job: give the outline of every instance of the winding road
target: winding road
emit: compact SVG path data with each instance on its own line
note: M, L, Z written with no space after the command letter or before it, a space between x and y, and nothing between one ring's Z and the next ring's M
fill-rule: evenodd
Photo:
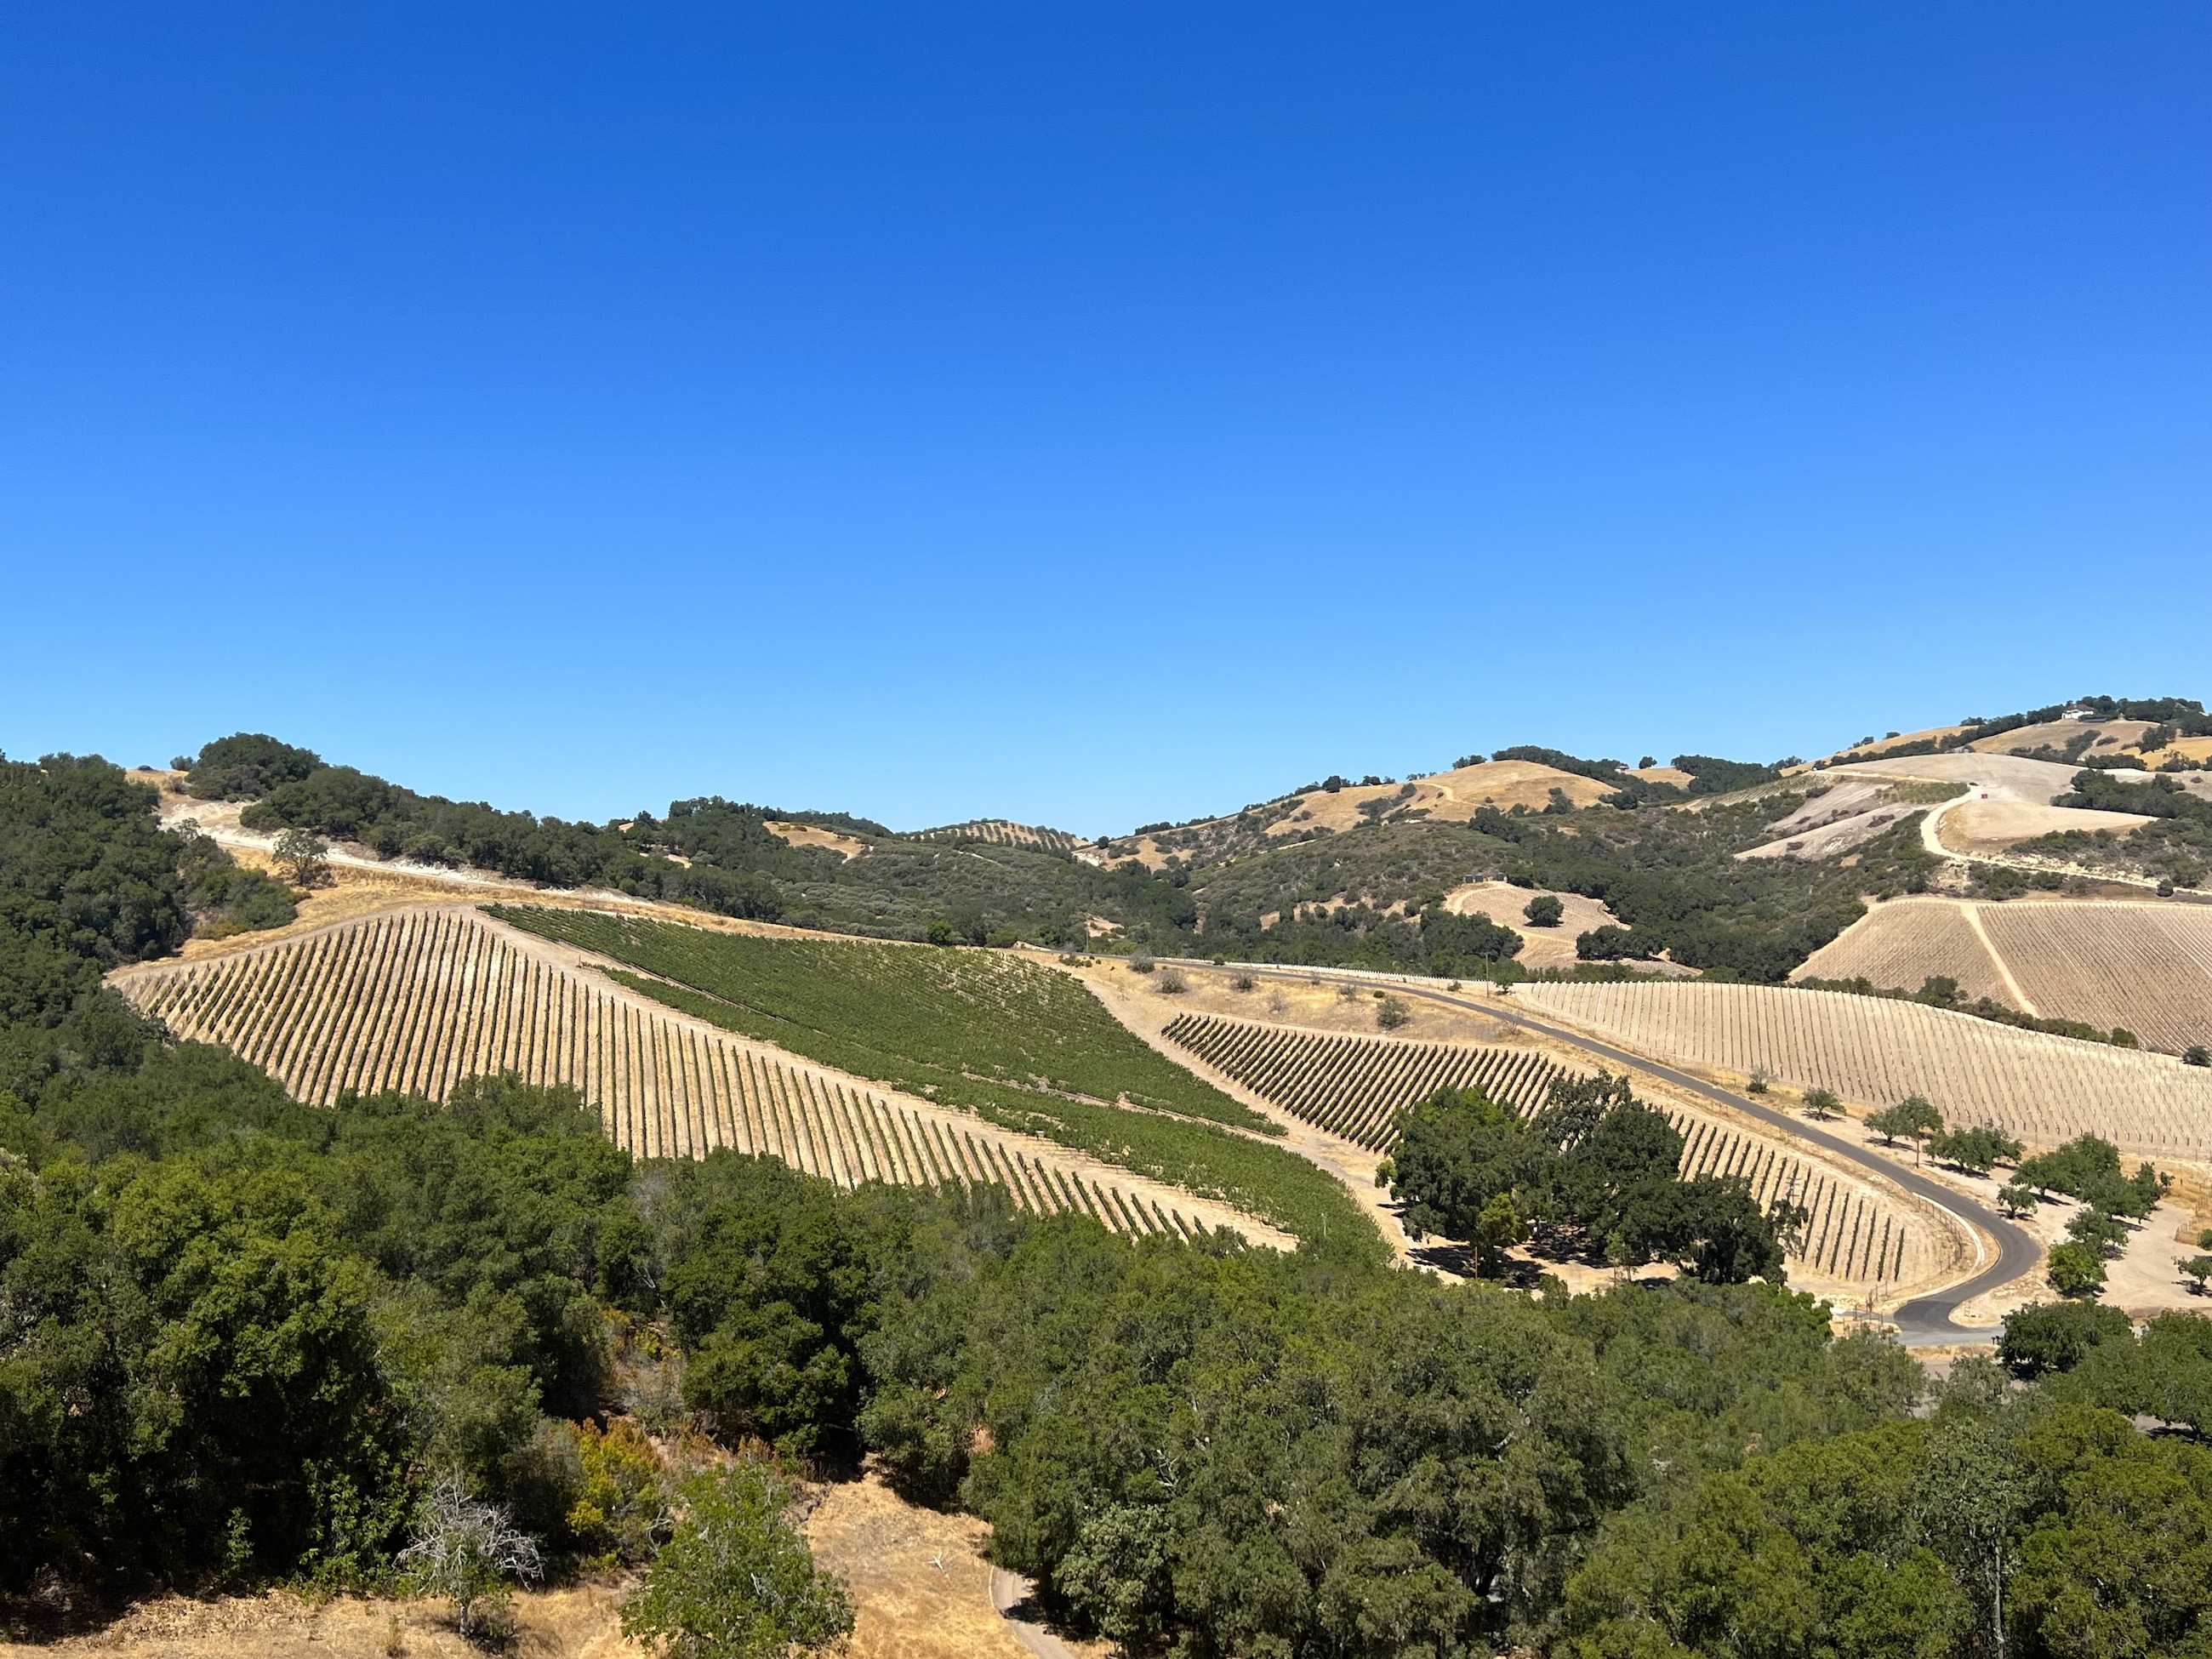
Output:
M1987 1206L1911 1169L1802 1121L1775 1107L1729 1091L1668 1065L1488 1000L1422 986L1400 976L1253 963L1230 963L1230 967L1258 977L1317 983L1388 981L1402 994L1476 1012L1589 1052L1620 1066L1640 1070L1712 1103L1730 1108L1881 1176L1996 1242L1994 1259L1984 1259L1971 1276L1954 1285L1902 1304L1890 1317L1906 1346L1938 1346L1994 1340L2001 1328L1962 1326L1953 1317L1958 1306L2035 1270L2044 1254L2033 1235ZM1215 967L1212 962L1184 958L1178 965L1201 970Z

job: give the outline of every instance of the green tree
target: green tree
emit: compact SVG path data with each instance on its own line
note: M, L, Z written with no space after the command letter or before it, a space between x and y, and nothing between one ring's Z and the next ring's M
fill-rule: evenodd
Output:
M2016 1178L2002 1186L1998 1194L1998 1202L2008 1218L2016 1218L2028 1213L2035 1208L2041 1199L2036 1186L2023 1179Z
M649 1570L643 1586L623 1605L622 1629L673 1659L783 1659L793 1651L817 1653L848 1636L854 1623L850 1599L842 1582L816 1565L802 1534L785 1517L792 1493L773 1470L761 1462L748 1462L693 1477L678 1490L679 1522Z
M2106 1342L2128 1342L2132 1323L2123 1311L2089 1302L2062 1301L2032 1304L2006 1315L1998 1348L1998 1358L2016 1375L2029 1379L2075 1369L2092 1350Z
M1559 897L1545 893L1531 899L1524 908L1524 918L1532 926L1548 928L1559 927L1564 920L1564 905Z
M1835 1093L1825 1088L1814 1088L1807 1091L1803 1097L1803 1106L1808 1115L1817 1119L1828 1119L1838 1115L1841 1109L1841 1102Z
M2181 1273L2191 1281L2193 1291L2201 1295L2205 1293L2208 1279L2212 1279L2212 1255L2197 1255L2181 1264Z
M2092 1205L2077 1212L2068 1223L2066 1232L2069 1240L2097 1250L2100 1255L2109 1257L2120 1253L2130 1234L2124 1221Z
M1944 1122L1939 1111L1923 1097L1916 1095L1869 1115L1866 1122L1892 1146L1899 1139L1910 1139L1916 1144L1916 1163L1920 1146L1942 1131Z
M2054 1246L2048 1254L2045 1275L2052 1285L2063 1297L2087 1297L2098 1293L2106 1283L2106 1273L2101 1252L2093 1245L2072 1242Z
M273 850L276 861L289 880L296 886L309 887L320 884L328 868L329 844L308 828L296 827L286 830L278 839Z
M2024 1151L2021 1143L1990 1125L1949 1128L1931 1137L1926 1145L1929 1154L1971 1174L1987 1176L2001 1163L2017 1162Z

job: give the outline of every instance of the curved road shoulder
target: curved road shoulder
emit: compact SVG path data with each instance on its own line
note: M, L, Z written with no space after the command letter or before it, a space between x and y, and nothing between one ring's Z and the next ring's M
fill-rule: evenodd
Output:
M1802 1121L1777 1108L1721 1087L1660 1061L1497 1002L1419 985L1403 977L1251 963L1231 964L1258 976L1313 982L1387 978L1401 994L1482 1013L1591 1053L1620 1066L1645 1072L1712 1103L1731 1108L1880 1176L1996 1241L1996 1255L1963 1281L1900 1304L1891 1318L1907 1345L1959 1344L1994 1340L1999 1327L1963 1327L1953 1317L1959 1306L2032 1272L2042 1261L2043 1250L2032 1234L1983 1204L1918 1172ZM1212 963L1190 959L1182 965L1206 969Z

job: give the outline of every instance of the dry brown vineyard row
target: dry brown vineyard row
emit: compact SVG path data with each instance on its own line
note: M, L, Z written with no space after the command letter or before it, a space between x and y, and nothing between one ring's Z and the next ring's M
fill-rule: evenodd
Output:
M2125 1026L2152 1047L2176 1054L2195 1042L2212 1042L2212 975L2205 963L2212 954L2212 912L2117 905L2089 907L2030 903L1983 906L1981 922L2026 994L2042 1012L2105 1026Z
M1824 1087L1857 1102L1884 1105L1915 1094L1928 1097L1954 1124L1994 1124L2033 1146L2054 1146L2086 1132L2105 1136L2136 1155L2202 1158L2212 1152L2212 1069L2187 1066L2172 1058L2031 1032L1911 1002L1794 988L1692 982L1665 984L1531 984L1516 993L1530 1007L1589 1028L1640 1053L1747 1074L1758 1068L1795 1087Z
M394 911L260 951L129 974L118 988L181 1038L222 1044L263 1067L298 1099L327 1106L343 1094L400 1090L441 1100L465 1078L512 1071L532 1084L572 1085L599 1111L608 1136L637 1157L698 1157L720 1146L769 1155L848 1187L864 1182L1004 1186L1019 1207L1050 1213L1073 1209L1121 1233L1193 1233L1193 1220L1144 1188L1075 1168L989 1127L898 1103L809 1066L793 1064L645 1007L526 950L471 910L444 908Z
M1184 1014L1167 1025L1163 1035L1285 1110L1371 1151L1386 1152L1395 1138L1396 1115L1443 1088L1480 1087L1492 1098L1527 1117L1542 1106L1552 1080L1566 1069L1532 1051L1307 1031L1204 1014ZM1874 1197L1764 1140L1705 1118L1669 1111L1668 1120L1686 1140L1679 1168L1683 1175L1742 1176L1762 1208L1786 1200L1804 1206L1808 1217L1799 1260L1814 1271L1842 1279L1897 1281L1903 1275L1913 1230Z
M2196 1042L2212 1042L2212 908L2149 904L2027 901L1977 904L1948 900L1905 899L1881 905L1807 961L1797 978L1864 978L1881 987L1917 990L1931 974L1954 977L1966 995L2017 1003L2023 995L2036 1012L2131 1030L2149 1047L2176 1054ZM2017 997L2005 981L1999 960L2020 988Z

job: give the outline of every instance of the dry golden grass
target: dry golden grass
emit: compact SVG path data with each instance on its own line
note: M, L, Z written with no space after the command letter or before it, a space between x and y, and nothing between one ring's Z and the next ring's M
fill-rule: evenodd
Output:
M2061 807L2022 801L1974 800L1964 803L1946 814L1939 828L1945 846L1961 852L1997 852L2043 835L2068 831L2095 832L2105 830L2123 835L2152 821L2146 816L2100 810Z
M1673 766L1655 766L1648 768L1631 769L1632 775L1648 782L1669 784L1686 788L1695 780L1693 775Z
M1894 738L1885 738L1869 744L1839 750L1827 758L1837 761L1879 757L1897 748L1923 741L1942 741L1962 734L1970 728L1961 725L1952 725L1902 732Z
M1577 962L1575 942L1579 934L1605 925L1620 925L1618 917L1601 902L1576 894L1548 893L1560 901L1565 916L1557 927L1541 927L1530 924L1524 916L1527 905L1539 895L1538 890L1522 889L1499 880L1463 885L1445 895L1445 909L1455 915L1480 915L1516 931L1525 941L1516 960L1529 968L1572 967Z
M812 1491L803 1528L819 1564L845 1580L852 1594L856 1624L847 1651L852 1659L1024 1659L1028 1652L993 1606L983 1548L990 1529L981 1521L909 1505L872 1476ZM6 1659L295 1659L309 1654L329 1659L478 1659L486 1650L463 1641L444 1602L343 1597L316 1601L280 1594L198 1600L170 1595L140 1604L102 1629L38 1647L0 1643ZM501 1650L520 1659L644 1659L648 1650L621 1635L618 1610L631 1581L613 1581L517 1595L514 1640ZM1079 1655L1103 1655L1095 1644L1069 1644Z
M848 1653L854 1659L1025 1659L1029 1653L990 1600L990 1567L981 1553L990 1528L973 1517L940 1514L906 1504L873 1475L860 1481L824 1487L805 1528L818 1562L846 1580L853 1594L857 1620ZM1104 1647L1069 1643L1075 1652L1103 1655Z
M298 1659L305 1654L330 1659L480 1659L485 1650L459 1637L447 1602L343 1596L317 1601L274 1591L269 1595L193 1600L173 1595L139 1604L100 1630L37 1646L0 1642L0 1655L10 1659L88 1659L95 1655L114 1659ZM619 1626L619 1604L626 1586L610 1583L519 1594L514 1599L514 1638L503 1650L520 1659L646 1659L647 1650L623 1638Z
M2146 720L2115 720L2097 721L2062 720L2022 727L1973 741L1966 746L1982 753L2015 754L2045 746L2062 750L2071 742L2086 734L2092 739L2085 753L2107 755L2134 751L2153 724Z
M2161 765L2170 759L2178 757L2200 764L2212 763L2212 736L2179 738L2171 744L2147 755L2146 759L2154 764Z
M1429 818L1465 822L1486 804L1506 810L1518 805L1538 810L1548 804L1553 789L1561 790L1577 807L1592 805L1616 792L1611 785L1530 761L1487 762L1436 774L1413 782L1409 794L1402 784L1348 787L1334 792L1316 791L1301 797L1297 807L1267 830L1273 838L1294 838L1322 828L1341 832L1368 822L1359 809L1365 803L1383 803L1390 812L1405 808L1423 809Z
M848 860L868 852L867 844L858 838L817 825L781 821L769 820L766 826L770 831L793 846L824 848L839 853Z

